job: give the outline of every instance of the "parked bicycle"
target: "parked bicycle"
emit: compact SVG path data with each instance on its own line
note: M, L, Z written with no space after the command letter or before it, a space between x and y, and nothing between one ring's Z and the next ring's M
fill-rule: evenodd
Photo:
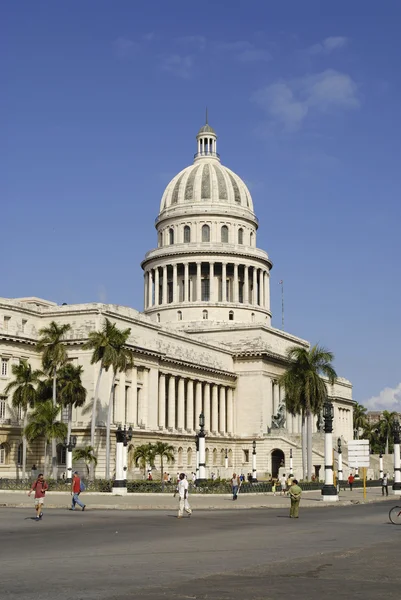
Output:
M401 525L401 506L396 506L392 508L391 508L389 512L389 518L391 522L392 523L396 525Z

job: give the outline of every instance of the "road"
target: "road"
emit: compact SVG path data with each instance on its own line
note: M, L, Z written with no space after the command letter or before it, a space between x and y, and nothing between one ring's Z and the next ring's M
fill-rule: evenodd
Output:
M303 508L298 520L288 519L288 511L283 509L198 511L190 518L177 519L174 511L96 511L74 512L58 509L48 510L40 523L32 520L32 510L16 508L0 508L0 595L3 600L126 600L130 599L167 600L190 598L213 600L266 600L280 597L318 599L324 594L325 599L397 599L401 597L400 551L401 529L388 523L388 509L397 502L393 499L382 503L331 508Z

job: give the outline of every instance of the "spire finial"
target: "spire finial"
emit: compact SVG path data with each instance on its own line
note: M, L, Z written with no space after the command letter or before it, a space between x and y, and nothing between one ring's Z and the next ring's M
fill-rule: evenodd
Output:
M205 124L208 125L208 108L206 105L206 120Z

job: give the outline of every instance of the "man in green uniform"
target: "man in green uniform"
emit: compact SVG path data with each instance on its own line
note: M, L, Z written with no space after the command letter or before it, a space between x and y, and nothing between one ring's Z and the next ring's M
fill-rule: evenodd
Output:
M290 488L288 492L290 496L291 502L290 514L290 518L298 518L299 509L299 505L301 497L302 491L298 484L298 480L294 479Z

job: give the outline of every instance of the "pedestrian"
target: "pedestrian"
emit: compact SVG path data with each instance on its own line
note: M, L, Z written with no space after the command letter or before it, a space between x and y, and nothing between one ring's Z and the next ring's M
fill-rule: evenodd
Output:
M192 472L192 481L195 486L196 483L196 473L194 472Z
M71 510L75 510L75 505L78 504L84 512L86 505L82 503L79 497L80 493L83 491L84 487L83 482L82 483L77 471L74 471L73 477L71 485L71 489L72 501Z
M350 490L351 491L353 491L353 487L354 479L355 479L352 473L351 472L348 478L348 482Z
M168 482L168 474L169 473L165 472L164 471L163 478L164 483Z
M148 474L148 481L152 481L153 479L153 477L151 471L149 471Z
M233 474L231 482L232 488L233 501L236 500L237 500L238 494L239 485L240 485L239 479L235 472Z
M386 491L386 496L388 496L388 477L386 473L384 473L382 480L382 496L384 496Z
M272 491L274 496L276 496L276 480L273 480L272 485Z
M285 495L286 491L287 491L286 482L286 475L284 474L280 477L281 495Z
M290 518L299 518L299 507L302 491L298 484L298 481L295 479L293 479L292 484L288 491L291 501L290 514Z
M45 494L48 489L48 484L44 479L44 475L41 473L39 473L38 477L33 483L28 494L29 497L34 490L35 492L35 504L36 516L35 520L38 521L42 519L43 515L43 511Z
M179 505L178 518L182 518L184 510L185 510L189 517L192 513L188 500L189 486L188 482L184 473L181 473L179 477L178 489L179 499Z

